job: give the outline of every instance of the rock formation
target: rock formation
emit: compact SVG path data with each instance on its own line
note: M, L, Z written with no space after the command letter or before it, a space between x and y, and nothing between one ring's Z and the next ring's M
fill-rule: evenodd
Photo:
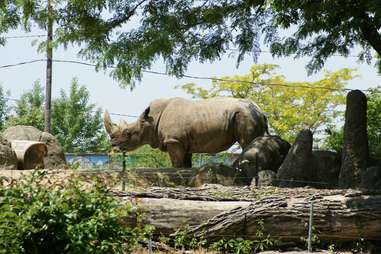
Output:
M358 187L360 186L362 172L366 170L369 157L367 129L367 100L365 94L358 90L355 90L348 93L347 97L346 106L344 132L344 142L343 147L342 162L339 179L339 186L343 188Z
M48 148L47 154L44 158L44 164L45 168L61 168L65 167L66 163L64 153L62 148L58 141L54 136L49 133L41 131L34 127L30 126L26 126L18 125L20 126L15 126L7 128L3 133L3 137L9 140L26 140L44 142L47 146L47 150Z

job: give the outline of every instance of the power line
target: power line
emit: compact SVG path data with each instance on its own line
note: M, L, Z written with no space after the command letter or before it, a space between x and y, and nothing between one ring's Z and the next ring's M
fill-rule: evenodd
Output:
M27 38L31 38L46 37L47 35L42 34L39 34L35 35L24 35L8 36L2 38L9 39L16 39Z
M109 112L110 115L121 116L129 117L134 118L138 118L138 116L134 115L123 114L119 113L115 113Z
M13 64L2 65L1 64L0 69L5 68L14 67L22 65L30 64L38 62L43 62L47 60L44 59L35 59L37 60L26 61Z
M349 55L332 54L331 56L336 57L344 57L357 58L360 56L353 55L347 54ZM265 50L253 50L252 52L264 53L273 55L271 51ZM226 50L229 50L227 51L239 52L239 49L233 49L235 48L231 49L230 48ZM292 53L289 55L295 55L298 53Z
M294 85L290 85L278 83L261 83L250 81L241 80L225 79L210 77L206 77L190 75L185 74L181 76L183 77L200 80L208 80L224 82L229 82L244 83L251 84L259 86L272 86L276 87L277 86L289 88L312 89L317 89L335 91L349 91L356 90L367 91L365 90L358 89L342 88L332 88L317 86ZM154 74L159 75L164 75L169 76L168 74L160 72L143 70L142 72ZM297 82L292 82L295 83L299 83Z
M243 83L250 84L258 86L281 87L289 88L293 89L297 88L298 89L314 89L334 91L348 91L359 90L365 92L369 91L369 89L362 89L340 88L333 88L318 86L296 85L292 85L279 83L262 83L242 80L226 79L211 77L199 76L184 74L180 77L182 77L199 80L207 80L225 82L230 82ZM0 66L0 69L5 68L13 67L21 65L29 64L39 62L45 62L47 59L37 59L35 60L21 62L13 64L4 65ZM97 65L93 64L79 61L71 60L61 60L57 59L52 62L63 63L69 63L95 67ZM142 70L143 73L165 76L172 76L164 72L161 72L148 70ZM114 66L110 66L110 68L117 68ZM297 82L293 82L293 84L299 83Z
M139 117L135 115L125 114L121 113L109 112L110 115L121 116L133 118L137 118ZM18 102L21 100L19 99L8 97L4 97L4 99L12 101ZM93 110L90 112L95 113L98 111Z
M30 38L46 37L48 35L44 34L38 34L34 35L24 35L8 36L2 38L11 39ZM335 54L334 54L330 56L337 57L344 57L357 58L360 56L353 55L347 54L349 55ZM272 52L267 50L253 50L250 52L254 52L270 54L272 55ZM228 48L227 51L239 52L241 50L234 48ZM293 53L289 55L296 55L296 53Z

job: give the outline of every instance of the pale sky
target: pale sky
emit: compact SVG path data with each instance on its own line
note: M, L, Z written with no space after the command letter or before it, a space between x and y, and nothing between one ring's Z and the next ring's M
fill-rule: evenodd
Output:
M72 78L77 77L80 85L86 85L90 93L91 101L103 109L107 109L111 112L132 115L139 115L152 100L159 98L167 98L176 96L189 98L191 97L179 89L175 89L175 85L191 82L207 86L211 82L207 80L203 81L185 78L181 79L150 74L144 74L142 81L136 85L134 90L120 88L117 83L106 73L95 71L94 67L65 63L53 63L53 98L58 96L61 89L68 90ZM7 68L0 68L0 83L7 90L11 90L11 98L19 98L22 93L31 88L34 81L39 79L44 86L45 82L45 63L40 62L31 64ZM333 71L343 68L355 68L361 76L348 83L348 87L363 89L381 85L381 79L373 65L357 62L356 58L332 57L325 65L326 70ZM230 57L226 55L219 61L213 63L203 64L192 62L187 70L186 74L197 76L223 76L248 73L250 67L254 62L250 55L236 69L236 57ZM0 47L0 66L10 64L44 58L44 54L37 53L36 47L31 45L32 38L9 39L5 47ZM277 59L273 59L270 54L262 53L257 64L276 64L280 66L279 72L284 75L290 81L310 81L317 80L323 76L323 71L308 77L305 68L308 58L295 60L291 57ZM77 49L70 47L66 50L60 49L54 51L54 58L61 60L82 60L76 57ZM150 70L165 72L165 66L158 61ZM28 35L20 31L13 31L6 36ZM133 118L122 118L132 122ZM29 34L41 34L36 31ZM120 118L116 116L112 116L116 120Z

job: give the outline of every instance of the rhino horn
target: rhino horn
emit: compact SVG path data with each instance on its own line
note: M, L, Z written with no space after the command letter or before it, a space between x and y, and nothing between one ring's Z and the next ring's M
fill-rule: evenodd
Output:
M127 121L123 120L121 120L120 125L124 127L127 127L128 124Z
M115 124L113 123L112 123L110 115L108 111L106 110L104 114L104 125L106 130L110 135L112 132L113 128Z

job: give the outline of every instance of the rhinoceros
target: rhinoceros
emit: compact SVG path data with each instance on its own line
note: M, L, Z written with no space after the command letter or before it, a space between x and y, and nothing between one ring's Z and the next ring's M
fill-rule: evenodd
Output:
M226 150L237 141L243 149L256 137L264 135L268 130L267 119L265 115L256 104L249 100L223 97L219 97L196 101L180 98L160 99L154 100L150 104L134 123L123 123L118 125L111 122L109 113L106 111L104 117L104 124L106 129L110 136L112 147L124 151L132 151L143 145L148 144L152 147L168 152L173 166L177 168L188 168L192 166L192 153L217 153Z
M259 172L263 170L271 170L277 172L279 168L287 154L291 146L289 143L278 136L270 135L259 137L255 138L242 152L237 160L233 163L233 167L241 169L246 176L250 179L250 178L257 177Z

